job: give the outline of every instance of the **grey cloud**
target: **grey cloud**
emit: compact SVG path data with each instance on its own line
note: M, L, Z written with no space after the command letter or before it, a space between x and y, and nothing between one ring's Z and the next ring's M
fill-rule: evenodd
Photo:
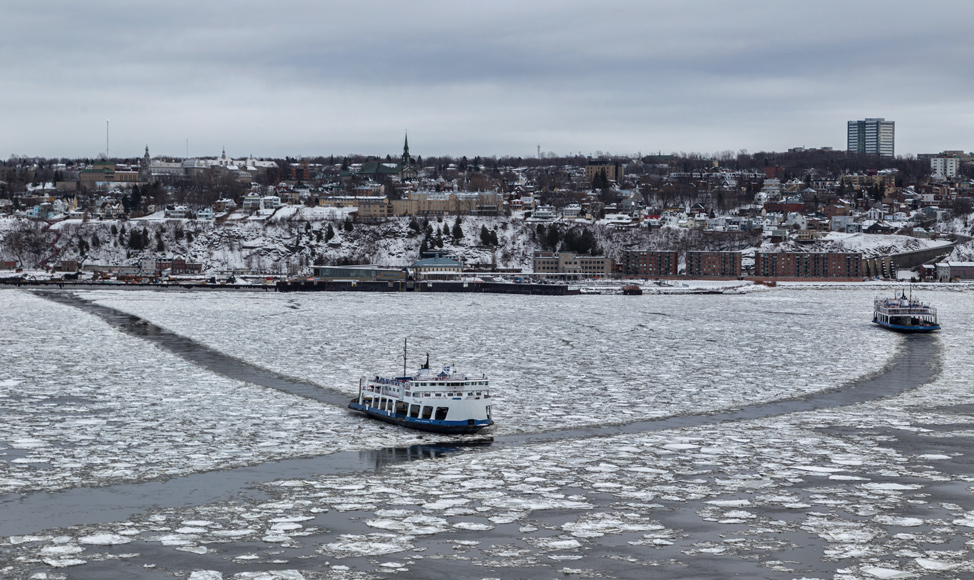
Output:
M0 31L7 90L0 94L0 154L94 155L104 149L98 128L110 117L118 127L118 154L136 155L147 142L161 153L183 154L189 136L192 154L215 153L222 145L259 155L385 153L407 127L426 154L531 154L537 141L553 151L779 149L798 145L843 147L845 120L882 115L897 121L899 153L964 147L974 121L962 112L974 87L968 27L974 8L959 0L927 4L890 1L793 3L772 1L604 2L498 2L480 4L415 0L411 2L233 2L136 4L119 2L21 3L5 9Z

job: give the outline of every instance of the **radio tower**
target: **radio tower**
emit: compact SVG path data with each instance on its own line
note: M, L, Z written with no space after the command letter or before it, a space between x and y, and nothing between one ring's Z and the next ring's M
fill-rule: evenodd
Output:
M541 157L541 146L542 145L538 144L537 147L538 158L540 159Z

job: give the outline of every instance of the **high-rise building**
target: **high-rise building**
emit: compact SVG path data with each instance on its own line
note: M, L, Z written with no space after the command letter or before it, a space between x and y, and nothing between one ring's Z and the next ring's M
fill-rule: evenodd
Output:
M887 121L883 118L868 118L860 121L848 121L847 144L848 151L889 157L894 157L895 122Z

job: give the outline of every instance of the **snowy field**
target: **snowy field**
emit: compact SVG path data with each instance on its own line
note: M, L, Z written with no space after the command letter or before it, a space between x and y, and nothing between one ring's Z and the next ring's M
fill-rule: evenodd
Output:
M267 485L270 501L230 502L178 509L150 509L128 520L0 539L0 577L91 578L129 574L146 578L380 578L396 572L407 577L540 578L718 578L730 575L786 579L967 578L974 574L974 461L971 457L974 360L969 324L974 308L970 289L926 290L921 296L939 306L944 331L928 338L942 345L935 380L904 395L854 406L741 422L612 437L595 437L455 453L439 459L388 466L375 473L293 479ZM255 364L352 394L358 375L401 372L401 338L409 337L412 362L430 358L491 376L497 435L714 411L835 388L884 369L902 347L903 338L868 323L874 287L777 288L740 295L539 298L462 295L274 294L235 295L120 291L89 292L83 295ZM0 291L0 355L0 481L3 491L27 492L143 479L351 449L409 445L419 436L357 417L330 406L216 376L82 312L21 291Z

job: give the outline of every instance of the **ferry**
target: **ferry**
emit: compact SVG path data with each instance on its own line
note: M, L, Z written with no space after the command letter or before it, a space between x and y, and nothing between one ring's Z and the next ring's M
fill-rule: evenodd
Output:
M908 298L904 292L899 298L875 298L874 303L873 322L891 330L908 333L929 333L940 329L938 322L936 309L911 296Z
M350 402L349 407L366 415L395 425L431 432L450 434L470 434L492 425L490 398L487 376L471 377L458 372L450 366L445 366L438 370L430 369L429 354L424 365L412 376L406 376L405 349L404 345L403 376L388 378L377 376L373 378L362 377L359 382L358 396Z

